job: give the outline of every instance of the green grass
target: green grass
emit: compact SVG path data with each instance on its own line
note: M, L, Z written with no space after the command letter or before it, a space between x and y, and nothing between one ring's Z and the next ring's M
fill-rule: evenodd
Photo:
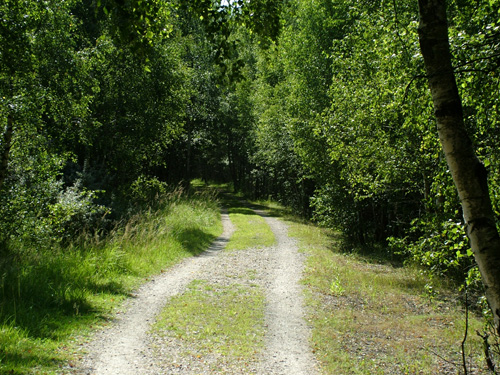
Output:
M273 203L268 210L269 214L279 217L289 225L289 234L299 240L301 250L308 255L303 281L309 313L308 319L313 326L312 345L316 356L320 363L322 374L414 374L463 373L462 364L461 345L465 330L465 315L463 305L458 302L459 293L446 281L433 280L438 290L437 298L431 299L425 292L428 281L420 269L404 266L394 265L391 258L385 261L383 257L346 252L342 247L339 234L320 228L290 214L287 210ZM468 337L465 348L469 373L489 374L485 368L481 343L476 331L482 331L483 320L470 312ZM264 209L269 202L259 202Z
M226 247L227 250L239 250L254 247L262 247L271 246L275 243L275 239L274 235L263 218L255 213L252 209L240 205L229 208L229 214L231 221L236 228L236 229Z
M198 355L214 353L222 357L222 361L244 361L253 356L262 346L264 331L264 296L259 287L234 284L227 286L217 286L203 280L195 280L190 285L185 293L174 297L161 314L155 326L154 330L164 335L168 335L179 340L187 355L194 353Z
M105 324L112 311L127 297L134 287L145 281L149 275L158 273L183 258L200 253L220 234L222 229L217 205L209 198L176 198L164 203L160 209L144 211L117 228L113 234L103 239L90 237L70 247L36 248L18 249L0 264L0 373L13 374L53 374L72 357L80 340L95 326Z
M304 280L310 314L309 318L313 324L313 346L324 373L347 374L383 374L388 373L417 374L456 373L461 369L461 344L465 329L465 315L461 306L456 301L457 293L442 286L438 298L433 300L424 295L426 279L418 269L394 266L387 262L375 262L360 255L339 252L339 243L334 233L296 221L289 221L291 235L299 239L302 250L309 254ZM486 373L481 357L482 353L480 343L474 331L482 329L480 318L470 315L469 337L466 347L469 368L478 373Z

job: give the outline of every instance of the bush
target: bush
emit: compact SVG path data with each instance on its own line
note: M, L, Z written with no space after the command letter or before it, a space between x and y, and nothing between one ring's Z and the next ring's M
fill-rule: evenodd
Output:
M445 276L450 277L460 282L465 282L469 271L474 265L473 255L470 249L469 242L463 224L459 221L450 219L442 221L437 217L432 218L422 218L413 220L409 236L402 238L389 237L388 241L392 251L403 256L407 259L418 264L428 271L430 275L437 276Z
M104 207L95 203L97 192L88 190L83 187L81 180L76 180L70 187L65 187L61 172L65 161L63 157L51 156L41 151L38 155L32 156L27 155L22 158L13 158L10 167L9 176L6 180L0 195L0 242L3 248L21 248L25 246L43 247L48 246L52 243L68 240L85 230L94 229L102 224L102 220L108 210Z
M155 177L150 177L141 175L131 184L130 189L130 197L133 202L137 202L143 204L151 202L166 194L168 190L168 184L159 180Z
M54 204L49 205L49 215L46 219L47 224L54 236L53 237L55 241L62 241L69 240L83 231L92 231L102 226L104 218L109 211L105 206L95 204L95 200L97 192L86 190L82 185L81 180L77 180L74 185L59 192L57 200Z

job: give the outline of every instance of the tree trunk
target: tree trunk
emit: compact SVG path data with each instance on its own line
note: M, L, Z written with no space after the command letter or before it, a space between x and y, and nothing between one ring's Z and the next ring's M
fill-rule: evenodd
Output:
M7 123L7 127L3 136L3 143L2 141L4 147L2 151L1 157L0 168L0 188L1 188L5 179L7 175L8 164L11 146L12 141L13 129L13 115L8 115Z
M475 259L479 267L487 299L494 316L495 329L500 335L500 239L497 229L488 190L486 169L476 156L470 139L466 132L464 124L462 106L453 70L449 42L445 0L419 0L420 23L419 28L419 39L433 101L439 138L461 202L467 231Z
M192 151L191 153L192 144L191 146L192 140L192 134L191 129L188 129L187 136L188 134L187 147L187 151L186 170L186 179L188 186L189 186L191 178L191 165Z

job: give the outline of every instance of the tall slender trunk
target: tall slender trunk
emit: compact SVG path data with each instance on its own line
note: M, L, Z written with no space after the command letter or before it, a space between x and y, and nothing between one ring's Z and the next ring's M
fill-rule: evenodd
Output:
M471 140L465 130L461 100L455 80L448 37L448 30L445 0L419 0L420 23L419 28L419 39L433 101L439 138L461 202L468 235L470 240L472 250L480 271L487 299L494 316L495 329L500 335L500 238L497 230L488 189L486 169L476 156Z
M228 135L227 144L228 159L230 170L230 172L234 188L235 191L239 191L239 187L240 189L236 168L236 161L233 141L232 136L231 134Z
M3 143L2 141L4 147L2 151L0 165L0 188L1 188L7 175L8 164L9 160L11 146L12 142L13 128L13 116L8 114L7 125L4 135L3 133Z
M191 153L192 144L191 146L192 140L192 134L191 129L188 129L188 136L187 151L186 170L186 179L188 184L188 186L191 179L191 164L192 152Z

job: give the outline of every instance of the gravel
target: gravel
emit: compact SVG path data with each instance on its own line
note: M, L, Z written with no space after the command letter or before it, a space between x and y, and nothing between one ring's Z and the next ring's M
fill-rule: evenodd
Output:
M109 328L97 333L86 349L88 353L78 366L72 370L72 374L114 375L143 374L267 374L316 374L317 365L309 345L310 329L304 319L303 295L300 283L305 255L299 252L296 242L287 235L287 225L275 218L266 216L264 212L257 211L267 222L275 235L277 242L276 246L232 251L222 251L234 230L227 213L223 211L222 218L224 229L223 233L206 252L199 256L187 259L168 271L154 278L135 292L134 297L127 301ZM172 296L182 293L190 282L196 279L222 286L229 286L235 283L242 285L260 285L266 294L265 328L264 349L252 358L244 361L230 360L216 353L203 353L196 355L187 349L184 343L174 337L152 333L150 329L156 317Z

